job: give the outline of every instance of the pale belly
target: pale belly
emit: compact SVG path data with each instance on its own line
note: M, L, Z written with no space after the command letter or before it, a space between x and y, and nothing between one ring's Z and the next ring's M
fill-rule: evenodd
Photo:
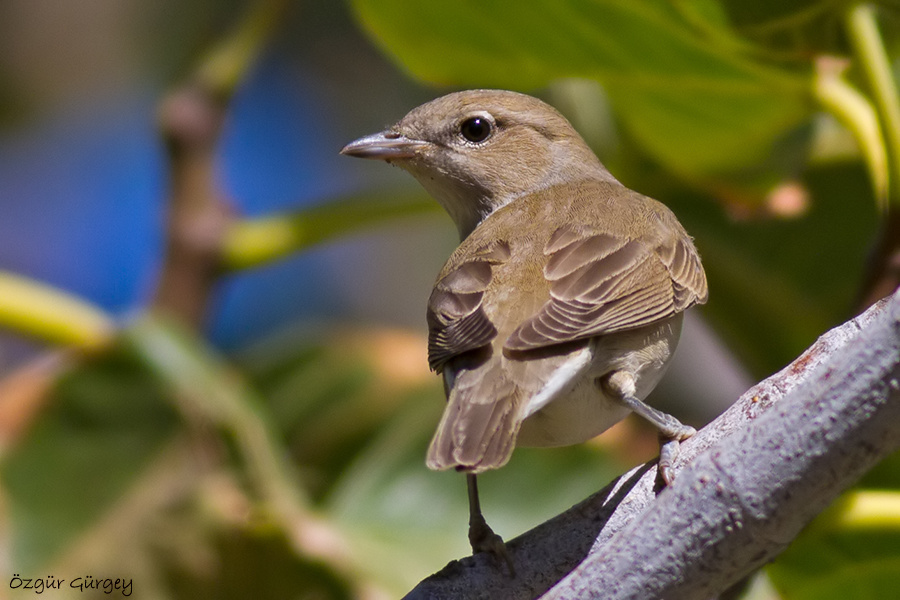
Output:
M517 446L563 446L584 442L598 435L628 415L629 410L606 396L596 384L596 379L616 370L626 370L634 374L638 399L645 399L663 376L677 344L683 316L679 314L665 323L627 332L595 338L589 345L570 355L547 378L542 388L533 394L524 408L525 419L518 434Z

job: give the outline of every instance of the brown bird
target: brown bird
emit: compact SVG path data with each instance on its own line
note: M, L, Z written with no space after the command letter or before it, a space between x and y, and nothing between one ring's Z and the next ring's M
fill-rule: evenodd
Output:
M470 540L474 552L490 551L510 562L501 539L488 527L480 511L475 474L505 465L516 445L557 446L580 443L596 436L633 411L657 427L661 436L660 477L669 484L678 443L696 431L642 402L661 379L679 338L684 310L707 299L707 279L692 241L669 208L620 184L606 169L566 119L554 109L536 98L508 91L474 90L449 94L418 107L385 131L356 140L344 147L341 154L385 160L410 172L453 218L462 240L439 274L427 308L429 364L443 376L448 403L427 455L428 468L466 471L470 504Z

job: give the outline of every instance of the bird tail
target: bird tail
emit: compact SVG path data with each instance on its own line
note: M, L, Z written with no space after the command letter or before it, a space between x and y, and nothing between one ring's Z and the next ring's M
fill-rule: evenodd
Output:
M450 391L447 405L428 452L426 462L429 468L435 470L455 469L475 473L498 468L507 463L512 453L521 423L521 391L500 373L477 369L472 371L464 370L459 372Z

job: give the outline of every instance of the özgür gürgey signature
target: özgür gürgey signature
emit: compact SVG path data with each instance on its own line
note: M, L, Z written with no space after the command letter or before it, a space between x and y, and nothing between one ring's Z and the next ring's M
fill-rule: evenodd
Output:
M82 591L93 590L101 590L108 595L119 590L122 596L131 596L133 589L133 580L122 578L96 578L92 576L77 577L71 580L66 584L67 579L57 578L52 575L42 578L23 578L20 574L14 573L9 583L9 589L15 589L30 590L39 595L47 590L68 588Z

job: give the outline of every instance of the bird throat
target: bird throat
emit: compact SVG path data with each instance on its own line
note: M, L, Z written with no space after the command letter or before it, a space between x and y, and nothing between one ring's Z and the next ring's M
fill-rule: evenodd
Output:
M444 208L456 225L460 236L460 240L464 239L486 218L494 211L512 201L514 197L500 199L493 196L488 190L459 179L451 179L435 176L433 172L423 170L407 169L416 178L429 194Z

